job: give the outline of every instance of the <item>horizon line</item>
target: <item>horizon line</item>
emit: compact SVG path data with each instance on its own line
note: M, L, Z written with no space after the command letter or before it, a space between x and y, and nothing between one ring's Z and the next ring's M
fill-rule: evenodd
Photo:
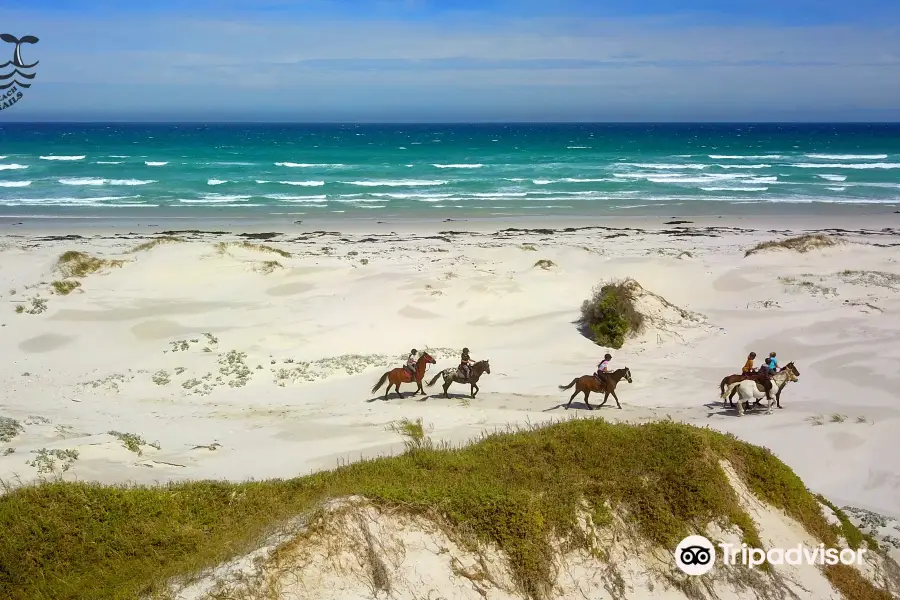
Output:
M111 120L52 120L14 121L0 122L0 128L9 125L54 125L77 124L118 124L129 125L133 124L178 125L249 125L253 124L262 125L408 125L780 125L900 125L900 120L884 121L858 120L819 120L811 121L777 120L665 121L642 120L600 121L541 121L537 120L521 121L365 121L339 120L319 121L287 120L283 121L251 120L124 120L113 119Z

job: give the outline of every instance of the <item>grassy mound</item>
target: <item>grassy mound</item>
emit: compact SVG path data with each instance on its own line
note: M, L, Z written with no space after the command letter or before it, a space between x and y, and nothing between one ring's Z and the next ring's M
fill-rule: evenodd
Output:
M185 242L185 239L177 236L162 236L135 246L131 251L133 253L148 251L162 244L181 243Z
M52 282L51 285L57 295L67 295L82 285L78 280L58 280Z
M64 278L82 278L106 268L113 267L120 267L126 262L123 260L117 260L103 259L91 256L83 252L75 251L67 251L58 258L56 267Z
M292 253L264 244L255 244L245 241L240 242L220 242L216 244L216 249L220 254L224 254L230 247L245 249L243 250L277 254L285 258L290 258Z
M745 251L745 257L763 251L784 249L804 253L814 250L828 247L832 247L843 243L842 240L821 234L807 234L780 240L775 240L760 243L753 247Z
M582 303L580 324L590 330L596 343L600 345L616 349L623 347L627 335L642 332L644 325L644 316L636 307L636 292L642 288L632 278L607 284L593 290L593 296Z
M727 456L744 481L760 498L786 511L826 544L835 544L839 530L824 520L817 502L794 473L768 451L712 431L669 422L638 425L610 424L593 418L487 437L461 449L435 448L425 436L420 423L403 422L397 429L408 439L405 455L370 460L300 478L236 484L206 481L133 488L56 481L15 489L0 497L0 574L0 597L11 600L42 598L64 599L135 598L148 593L165 593L168 578L190 575L252 549L274 526L300 514L308 514L328 499L357 495L398 510L435 515L448 531L465 532L504 550L517 586L531 599L545 598L553 575L551 539L568 538L576 545L589 546L576 522L579 512L590 506L595 524L610 523L611 511L625 512L638 533L651 543L672 550L687 533L700 531L712 521L740 526L747 543L760 543L751 518L736 505L736 495L718 461ZM843 571L830 574L839 586L868 586L861 577ZM870 598L881 598L879 591L869 585Z

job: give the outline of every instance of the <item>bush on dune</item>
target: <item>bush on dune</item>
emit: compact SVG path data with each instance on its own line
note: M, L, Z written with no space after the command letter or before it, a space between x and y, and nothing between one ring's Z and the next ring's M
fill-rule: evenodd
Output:
M121 487L79 482L52 481L11 490L0 496L0 530L5 538L0 550L0 598L15 600L39 598L73 599L165 597L170 578L188 576L255 548L260 539L281 523L312 512L330 499L361 495L377 505L418 514L440 515L440 526L498 546L505 554L517 587L527 599L543 600L555 579L553 540L568 539L571 546L590 550L593 542L580 532L578 522L586 509L597 526L611 525L614 513L621 515L648 545L671 549L687 534L701 531L712 522L739 527L747 544L760 544L755 524L737 502L737 496L718 460L727 456L737 474L756 495L798 520L812 536L832 546L841 534L853 543L862 539L827 523L816 501L793 472L770 452L714 431L676 423L611 424L597 418L486 436L476 443L459 449L431 445L420 422L399 422L394 429L407 438L407 452L399 456L366 460L330 471L292 479L237 483L198 481L154 487ZM833 574L839 588L863 585L869 599L888 598L851 571Z
M627 336L639 333L644 329L645 316L638 311L635 304L636 293L641 287L632 278L607 284L595 288L591 297L582 303L580 324L590 331L595 342L599 345L617 349L623 346Z

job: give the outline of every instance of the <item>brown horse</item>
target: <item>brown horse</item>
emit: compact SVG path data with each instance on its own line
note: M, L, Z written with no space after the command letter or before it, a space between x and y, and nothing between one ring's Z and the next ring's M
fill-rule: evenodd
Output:
M403 397L400 391L399 387L401 383L416 383L418 387L416 392L420 392L425 395L422 383L427 364L436 364L435 359L424 351L417 361L415 379L411 376L409 371L403 367L393 369L383 374L371 391L375 393L384 383L387 379L388 383L383 400L388 400L388 395L392 387L395 387L398 396Z
M584 401L589 410L593 410L593 407L589 404L588 399L591 392L604 392L604 397L603 401L598 407L602 407L607 401L610 394L614 397L618 408L622 408L615 393L616 386L623 377L631 384L632 380L630 369L626 367L602 375L602 380L594 375L587 375L574 379L571 383L566 386L559 385L559 390L569 390L574 384L575 390L564 408L568 409L576 395L580 393L584 393Z
M437 374L427 385L429 387L433 386L442 375L444 380L443 389L443 397L449 398L448 389L452 383L470 383L470 395L473 400L479 390L477 383L482 374L491 374L489 360L482 360L477 362L471 367L470 376L468 379L462 375L459 368L447 368Z
M758 372L747 374L735 374L725 377L720 383L720 394L723 398L725 394L725 388L730 385L747 379L756 379L760 376ZM775 398L777 407L782 408L780 404L780 396L789 379L785 377L777 377L777 373L775 378L773 378L773 388L775 388ZM787 370L792 371L795 377L799 377L800 374L793 361L786 364L784 368L779 372L783 372ZM733 398L738 390L734 388L726 400L730 406L734 407ZM765 391L761 383L758 383L758 388L761 393ZM762 399L758 399L754 404L759 405ZM725 401L722 405L725 406Z

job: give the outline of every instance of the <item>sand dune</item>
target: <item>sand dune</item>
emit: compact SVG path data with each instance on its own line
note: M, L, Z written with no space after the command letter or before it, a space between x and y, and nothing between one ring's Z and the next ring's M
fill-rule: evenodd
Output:
M4 300L0 415L21 423L21 431L0 446L0 479L25 483L49 475L109 482L285 477L334 466L337 461L397 451L403 446L384 426L400 417L421 418L434 425L433 439L463 442L482 431L518 422L537 423L574 416L639 421L667 418L719 429L772 449L815 491L838 503L900 519L900 468L892 459L900 429L897 362L900 358L900 271L895 248L872 245L896 243L900 230L838 231L845 244L803 253L781 251L743 255L755 243L776 238L774 222L755 229L669 227L647 221L637 228L498 232L454 222L455 233L312 233L299 226L252 249L238 234L189 234L184 241L131 251L148 238L117 232L82 231L83 239L50 239L38 232L6 237L0 251L0 296ZM580 305L597 283L626 276L696 319L657 303L659 320L614 354L613 367L629 366L635 382L620 384L621 412L612 404L588 414L577 397L569 412L561 408L569 396L556 387L591 371L605 351L580 334L575 323ZM406 396L382 401L368 391L384 371L400 365L412 346L436 355L428 377L456 364L463 345L492 363L476 400L467 401L468 386L452 385L450 400L439 398L439 385L426 397L412 397L413 385L402 386ZM783 410L739 418L718 399L718 381L739 368L750 350L795 362L802 376L782 394ZM70 249L126 263L81 277L81 287L64 296L52 292L57 257ZM108 431L132 433L144 440L140 453L124 448ZM41 449L60 453L45 473L28 464ZM879 535L900 538L900 532L882 528Z

